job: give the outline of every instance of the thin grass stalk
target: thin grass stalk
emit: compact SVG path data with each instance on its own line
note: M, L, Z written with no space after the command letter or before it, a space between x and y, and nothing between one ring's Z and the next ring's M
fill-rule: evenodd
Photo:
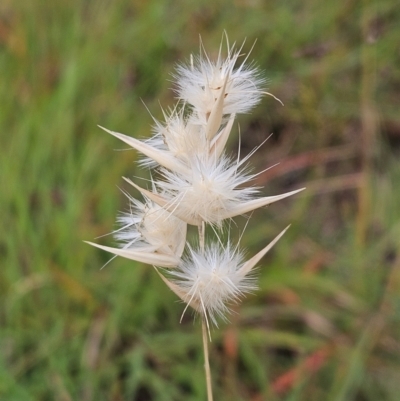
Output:
M206 380L207 390L207 400L209 401L213 401L212 388L212 380L210 366L209 362L208 347L208 337L207 339L208 334L207 325L205 316L203 316L202 319L202 338L203 342L204 360L204 364Z
M202 315L202 339L203 343L204 363L205 374L206 378L207 394L207 401L213 401L212 388L212 379L209 361L208 342L208 327L205 315ZM203 220L202 225L198 227L200 249L204 254L205 246L205 224Z

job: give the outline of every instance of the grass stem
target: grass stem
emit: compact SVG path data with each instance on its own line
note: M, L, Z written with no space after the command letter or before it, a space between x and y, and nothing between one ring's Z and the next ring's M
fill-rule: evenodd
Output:
M207 400L209 401L213 401L212 389L211 374L209 362L208 349L207 327L205 315L202 318L202 338L203 342L204 360L204 364L206 380L207 388Z
M206 380L207 392L207 401L213 401L212 388L211 374L209 360L208 344L208 340L207 336L209 332L207 321L207 317L204 310L204 314L202 316L202 334L204 357L204 364ZM200 248L204 254L205 246L205 223L204 220L198 228Z
M204 253L205 247L205 223L203 220L201 226L198 227L199 239L200 248L203 253Z

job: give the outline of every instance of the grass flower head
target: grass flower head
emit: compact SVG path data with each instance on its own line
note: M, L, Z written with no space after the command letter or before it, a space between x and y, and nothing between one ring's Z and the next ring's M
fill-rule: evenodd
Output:
M113 233L121 247L113 248L96 244L91 244L115 255L160 267L168 268L168 272L157 270L163 280L171 290L175 292L186 305L184 313L190 305L202 318L208 400L212 400L210 372L208 363L207 330L210 334L210 321L217 326L218 318L226 320L232 302L236 302L256 288L253 272L256 265L287 230L282 231L273 241L246 262L240 251L229 243L224 246L222 241L205 243L205 228L207 224L220 228L225 220L257 209L297 193L302 189L279 195L260 197L260 189L251 185L251 181L257 175L248 173L247 163L253 152L241 160L232 160L226 156L224 149L232 130L237 113L246 113L259 102L263 94L270 94L263 90L264 80L254 65L247 63L248 55L237 65L243 51L227 44L227 57L223 59L221 47L215 62L203 50L199 57L192 57L190 64L178 66L175 77L179 103L170 113L164 113L165 122L154 120L153 136L149 140L141 141L126 135L105 129L109 133L143 154L142 166L155 169L150 189L141 188L128 178L124 179L140 192L146 201L142 202L130 197L130 212L120 214L117 220L121 227ZM198 226L200 247L194 248L187 244L188 252L182 257L186 242L187 224Z

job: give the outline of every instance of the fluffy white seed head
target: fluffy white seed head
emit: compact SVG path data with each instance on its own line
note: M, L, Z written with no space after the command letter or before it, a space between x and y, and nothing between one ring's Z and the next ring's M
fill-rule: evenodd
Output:
M204 254L202 250L194 250L190 248L188 257L183 259L176 269L170 272L172 277L171 282L176 286L181 295L182 300L187 304L192 306L199 312L210 318L213 323L217 325L217 316L225 319L230 310L229 304L239 301L241 297L257 288L253 273L245 274L240 270L243 265L243 258L241 254L234 249L228 244L224 250L220 244L213 244L205 248Z
M136 248L145 251L151 251L174 255L180 257L183 251L186 240L186 223L174 216L158 205L149 200L144 203L130 197L131 207L130 213L123 213L118 217L117 222L121 225L120 229L115 231L114 236L121 244L121 248L128 249Z
M226 156L216 160L212 158L203 159L194 159L190 166L191 174L187 175L174 173L165 169L161 171L165 179L156 183L168 205L169 210L184 221L200 225L202 221L211 224L220 225L231 209L253 198L258 191L254 186L242 187L254 177L245 172L240 163L232 163Z
M188 118L183 115L183 110L179 111L174 111L168 116L164 112L165 120L164 124L156 120L153 129L154 134L146 143L157 149L164 151L168 151L174 157L185 163L189 163L194 157L205 156L209 148L202 127L195 123L191 114ZM146 158L140 164L150 167L155 167L157 164L152 159Z
M216 317L221 316L224 320L229 310L229 304L237 301L245 294L254 290L256 286L253 273L256 265L261 259L276 243L284 234L288 228L288 226L266 246L250 259L243 263L242 255L236 248L232 248L229 242L226 248L214 243L203 250L194 250L189 247L189 255L178 263L178 268L170 272L173 278L169 279L159 273L160 277L170 289L184 301L187 305L184 311L190 306L205 317L208 323L208 316L216 324Z
M122 248L112 248L96 244L90 244L115 255L161 267L172 268L170 279L160 274L162 279L186 304L216 323L217 316L226 317L231 302L237 301L246 293L256 288L252 275L253 268L287 230L282 231L272 242L245 263L241 254L229 245L222 247L220 243L208 246L205 250L194 250L189 246L188 256L182 260L181 256L185 247L187 224L202 226L204 223L221 226L224 219L232 218L292 195L301 190L274 196L258 198L258 188L248 185L255 176L248 173L244 167L253 152L240 161L233 162L224 155L224 150L237 114L247 112L256 105L264 94L272 95L262 89L265 81L253 65L246 64L247 58L238 63L241 56L241 50L227 44L228 56L223 60L220 50L217 60L212 61L204 51L189 64L178 66L174 76L180 101L175 109L164 115L165 122L155 121L152 137L146 141L141 141L129 136L105 129L109 133L143 154L145 158L141 163L147 167L160 167L161 178L152 183L152 191L141 188L127 178L129 183L142 193L145 199L144 204L130 197L130 211L119 216L118 221L121 227L113 233Z
M223 59L220 54L216 61L211 60L206 53L195 58L193 63L178 66L177 71L174 77L176 82L178 95L180 99L191 105L196 112L200 122L206 123L215 103L223 90L225 81L227 82L224 95L223 115L229 114L246 113L258 103L264 93L262 87L265 83L265 79L261 77L258 70L254 66L244 64L245 60L235 70L235 66L241 53L233 47L228 48L228 55L226 59Z

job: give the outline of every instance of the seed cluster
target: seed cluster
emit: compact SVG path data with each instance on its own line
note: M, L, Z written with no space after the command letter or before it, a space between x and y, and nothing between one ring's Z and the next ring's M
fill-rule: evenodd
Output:
M147 168L157 170L150 189L141 188L129 179L124 179L143 194L144 203L129 196L130 212L119 215L118 222L121 227L113 233L122 247L112 248L91 243L95 246L119 256L167 269L158 271L162 279L186 304L207 318L217 325L217 315L225 319L229 309L229 304L239 300L244 294L254 290L256 286L252 272L259 261L279 239L286 230L282 231L276 238L256 255L245 263L241 252L229 242L225 244L217 242L194 248L186 243L187 224L203 228L207 223L218 229L222 227L224 221L295 194L303 189L275 196L259 197L259 189L249 185L255 175L249 173L248 156L241 160L229 159L224 150L237 114L248 112L260 101L265 92L263 88L265 82L257 68L247 62L248 56L239 64L242 48L236 49L234 44L230 46L227 39L227 56L223 58L221 45L217 59L213 61L202 48L199 57L192 57L190 63L178 66L174 77L179 101L174 109L164 113L164 122L155 120L152 137L145 141L140 141L132 137L105 129L109 133L131 146L144 156L140 163Z

